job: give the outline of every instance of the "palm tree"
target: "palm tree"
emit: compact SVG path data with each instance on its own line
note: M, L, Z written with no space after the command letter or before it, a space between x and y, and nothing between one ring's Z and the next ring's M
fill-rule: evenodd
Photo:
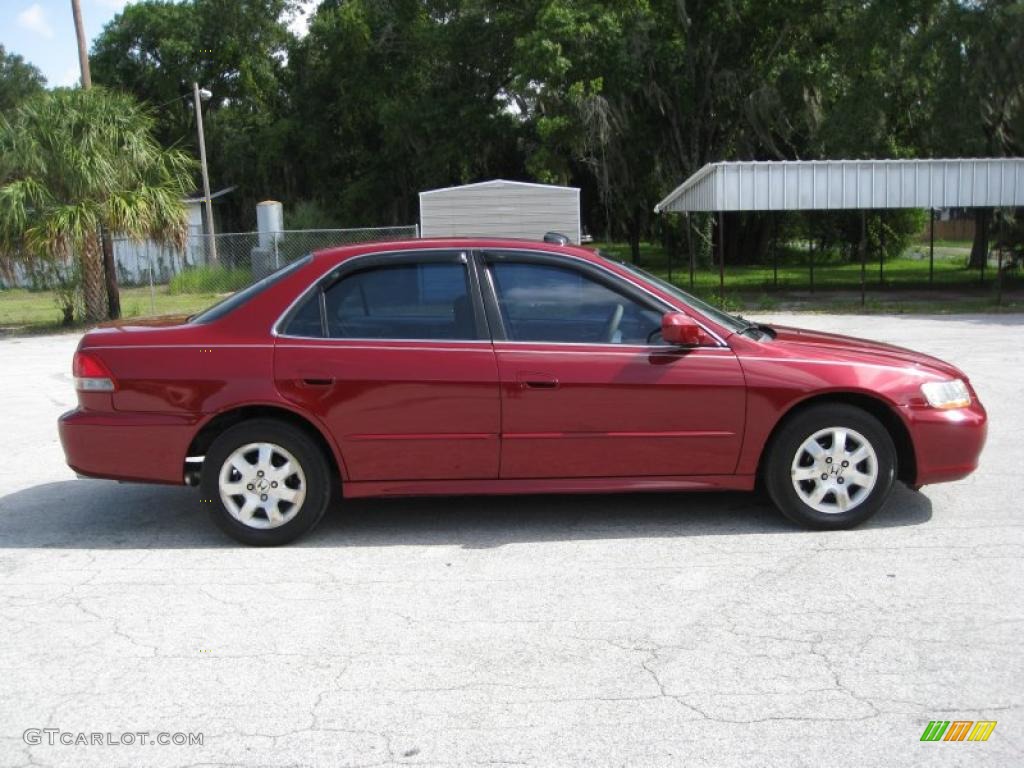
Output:
M95 322L107 318L100 234L102 229L141 240L147 238L183 246L187 230L187 215L182 200L193 187L194 160L179 150L162 148L152 136L154 121L149 111L128 94L95 87L89 90L58 89L34 97L0 120L0 248L8 253L20 253L33 258L79 259L86 321Z

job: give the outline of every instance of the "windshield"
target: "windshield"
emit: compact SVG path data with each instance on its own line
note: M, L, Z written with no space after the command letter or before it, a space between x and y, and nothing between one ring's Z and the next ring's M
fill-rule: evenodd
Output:
M725 312L675 286L671 283L650 273L640 267L622 262L617 262L625 269L648 282L654 283L667 293L677 298L722 326L736 333L743 332L748 326L747 321Z
M220 319L248 301L312 259L310 254L278 269L250 286L231 295L209 308L189 318L189 322L196 324L208 323Z

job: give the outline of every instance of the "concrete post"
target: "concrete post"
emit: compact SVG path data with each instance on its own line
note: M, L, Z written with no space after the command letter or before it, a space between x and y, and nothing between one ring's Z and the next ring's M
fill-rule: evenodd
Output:
M283 205L276 201L264 201L257 204L256 212L257 216L258 244L260 248L272 254L273 265L275 269L280 266L279 260L278 243L283 231Z

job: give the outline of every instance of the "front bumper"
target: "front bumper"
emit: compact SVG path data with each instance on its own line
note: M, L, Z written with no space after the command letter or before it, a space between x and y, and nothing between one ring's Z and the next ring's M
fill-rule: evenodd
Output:
M198 417L151 413L94 412L77 408L63 414L58 421L58 431L68 465L77 473L84 476L133 481L179 484L184 483L184 461L189 446L198 428Z
M971 405L967 408L940 410L928 407L906 408L905 414L914 447L916 463L916 486L929 484L958 480L970 474L978 467L979 459L987 437L987 414L975 395Z

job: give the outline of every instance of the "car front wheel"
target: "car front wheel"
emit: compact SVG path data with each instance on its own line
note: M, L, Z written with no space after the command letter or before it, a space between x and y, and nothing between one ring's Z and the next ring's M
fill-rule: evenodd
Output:
M881 508L891 492L896 474L896 452L891 436L876 418L861 409L843 404L821 404L799 413L783 426L771 446L765 469L765 485L774 503L787 517L804 526L821 529L840 529L854 526L866 520Z
M238 424L226 430L214 440L204 460L201 484L203 501L209 504L212 518L223 531L237 540L250 545L271 546L288 543L312 529L324 515L331 494L329 467L319 447L305 432L287 423L271 419L257 419Z

